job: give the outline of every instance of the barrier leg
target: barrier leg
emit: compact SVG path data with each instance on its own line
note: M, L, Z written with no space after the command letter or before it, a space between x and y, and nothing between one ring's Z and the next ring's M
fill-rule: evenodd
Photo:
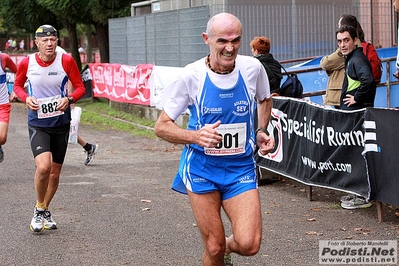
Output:
M308 197L309 201L312 201L312 186L308 186Z
M376 202L377 208L377 212L378 220L379 222L383 222L384 221L383 212L383 206L381 202L377 201Z

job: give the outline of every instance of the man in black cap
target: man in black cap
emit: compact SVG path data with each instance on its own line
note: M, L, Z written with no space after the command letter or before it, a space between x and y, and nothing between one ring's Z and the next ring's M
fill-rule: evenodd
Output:
M67 149L71 115L69 105L75 102L85 94L85 88L76 63L70 55L56 52L57 42L57 31L52 25L42 25L36 31L35 35L38 52L23 59L19 65L14 85L14 90L17 95L28 106L28 126L29 136L32 152L35 159L36 169L34 180L36 195L36 204L34 210L34 215L31 221L30 229L35 232L39 232L45 229L56 229L57 225L52 217L48 207L58 188L60 173ZM69 95L67 85L69 79L76 90ZM24 88L26 81L28 85L28 93Z

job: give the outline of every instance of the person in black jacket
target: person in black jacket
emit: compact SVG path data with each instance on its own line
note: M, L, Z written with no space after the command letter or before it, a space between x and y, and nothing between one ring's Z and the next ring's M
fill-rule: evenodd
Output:
M280 84L282 79L281 66L278 61L275 60L273 56L270 52L270 41L267 37L261 36L263 37L255 37L250 43L252 50L252 55L256 58L261 62L265 69L268 76L270 87L270 93L278 93L280 88Z
M367 57L364 55L362 46L358 47L357 43L359 39L355 27L344 25L336 30L336 35L338 46L345 59L345 72L340 101L340 108L343 110L355 110L374 106L374 102L376 91L376 84L372 74L371 65ZM351 194L341 197L341 207L347 209L367 208L373 206L365 197L363 197Z
M340 102L340 108L343 110L355 110L368 107L373 107L376 91L376 85L372 74L371 65L366 56L364 55L362 47L358 47L356 43L358 40L357 32L355 28L351 26L341 26L336 32L338 46L345 59L345 73Z

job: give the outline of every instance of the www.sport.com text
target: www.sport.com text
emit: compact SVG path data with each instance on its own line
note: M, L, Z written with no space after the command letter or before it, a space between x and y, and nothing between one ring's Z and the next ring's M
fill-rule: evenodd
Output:
M330 161L326 162L319 162L317 167L317 162L303 156L301 156L301 157L303 164L308 166L314 169L319 169L323 174L323 171L334 171L351 173L352 167L353 166L349 163L335 163L335 164Z

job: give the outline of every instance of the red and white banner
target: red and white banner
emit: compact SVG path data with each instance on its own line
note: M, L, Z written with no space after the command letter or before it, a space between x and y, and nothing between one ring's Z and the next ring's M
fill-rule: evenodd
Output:
M90 70L93 80L93 97L100 97L107 98L113 101L150 106L151 91L150 88L150 79L153 69L153 64L141 64L136 66L132 66L116 64L100 63L102 64L89 64Z

